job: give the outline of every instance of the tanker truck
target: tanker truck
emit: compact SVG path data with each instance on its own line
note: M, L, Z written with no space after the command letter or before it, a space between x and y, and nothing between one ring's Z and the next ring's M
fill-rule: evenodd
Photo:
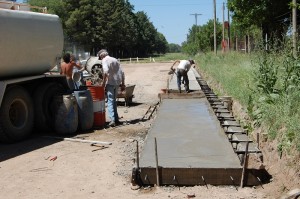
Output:
M25 11L5 9L0 9L0 142L5 142L10 143L22 140L30 135L34 130L41 131L47 131L51 130L51 120L53 117L50 102L55 95L67 92L68 88L65 77L58 74L54 75L49 72L53 67L59 65L63 49L63 43L64 39L62 26L58 16L49 14Z

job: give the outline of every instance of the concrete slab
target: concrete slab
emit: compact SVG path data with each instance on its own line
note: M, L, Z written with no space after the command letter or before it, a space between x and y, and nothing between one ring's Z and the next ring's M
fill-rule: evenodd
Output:
M164 99L158 111L157 116L151 129L150 129L142 151L140 155L140 167L156 167L155 155L154 138L157 138L158 160L158 166L165 168L241 168L239 159L234 152L231 145L228 140L207 100L204 98L200 99Z

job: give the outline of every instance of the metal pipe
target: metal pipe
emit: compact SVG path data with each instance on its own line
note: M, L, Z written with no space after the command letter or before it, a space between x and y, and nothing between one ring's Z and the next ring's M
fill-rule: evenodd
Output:
M158 161L157 146L157 142L156 137L154 138L155 142L155 151L156 165L156 174L157 182L157 186L160 186L159 169L158 166Z
M207 189L208 189L207 183L206 182L204 178L204 176L202 176L202 180L204 183Z
M139 147L137 139L136 142L137 146L136 144L137 155L136 159L137 163L137 169L139 169Z

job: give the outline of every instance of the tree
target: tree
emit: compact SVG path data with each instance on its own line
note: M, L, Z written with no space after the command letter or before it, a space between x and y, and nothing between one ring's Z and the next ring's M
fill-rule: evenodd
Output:
M154 49L157 53L161 54L165 54L167 51L167 47L168 43L166 39L162 33L156 32L155 40L155 44Z
M181 52L181 46L177 44L172 43L168 44L167 51L167 52L172 53L177 53Z
M201 26L199 31L197 32L196 37L196 42L200 51L205 52L214 50L214 20L210 19L205 25ZM222 24L217 20L216 24L217 30L217 44L220 44L222 40Z
M138 31L137 48L139 52L138 54L143 55L147 55L148 53L152 53L154 45L155 39L155 38L157 31L152 23L151 21L150 23L148 16L142 11L136 13L137 31Z
M263 30L263 35L267 34L270 36L275 36L278 38L282 38L286 31L285 26L286 28L285 20L289 18L290 12L289 3L290 5L291 0L282 0L278 1L270 0L253 0L249 1L243 0L228 0L228 7L233 13L233 20L238 28L242 31L249 32L251 26L255 25Z
M198 26L194 25L193 26L189 31L187 42L184 43L182 48L184 52L188 53L189 54L194 55L199 52L206 52L212 50L214 50L214 22L211 18L206 24L202 26ZM222 38L222 26L217 20L217 43L221 44Z
M141 12L133 13L133 7L128 0L80 0L76 1L72 0L31 0L29 4L39 6L45 6L49 8L49 12L57 14L61 17L66 40L83 46L93 54L101 48L106 48L112 55L117 57L140 56L146 56L154 52L165 53L167 44L165 37L160 33L158 33L156 29L145 13Z

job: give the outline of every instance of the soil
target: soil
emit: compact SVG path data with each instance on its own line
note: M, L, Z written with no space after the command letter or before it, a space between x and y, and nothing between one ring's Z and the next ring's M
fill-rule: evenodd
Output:
M124 124L113 128L102 128L80 133L73 137L82 140L89 140L112 143L111 145L97 144L102 146L93 146L89 143L81 142L75 142L58 139L51 135L36 134L29 139L15 144L6 145L0 144L0 188L1 192L0 198L52 198L122 198L126 199L137 198L217 198L221 199L264 198L277 198L284 192L300 186L295 180L299 179L299 175L291 170L283 170L280 164L265 165L270 170L274 180L270 183L254 187L214 186L203 186L181 187L172 186L154 187L140 187L132 186L131 181L132 169L135 165L136 153L136 142L142 148L145 139L148 131L155 118L155 112L150 120L142 120L150 106L154 106L159 102L158 95L167 85L168 71L172 63L154 63L142 64L122 64L126 77L126 83L135 85L133 101L129 107L125 107L124 99L119 99L118 113ZM273 157L274 149L268 158L268 148L263 151L268 164ZM293 180L287 177L294 174ZM285 175L278 175L280 173Z

